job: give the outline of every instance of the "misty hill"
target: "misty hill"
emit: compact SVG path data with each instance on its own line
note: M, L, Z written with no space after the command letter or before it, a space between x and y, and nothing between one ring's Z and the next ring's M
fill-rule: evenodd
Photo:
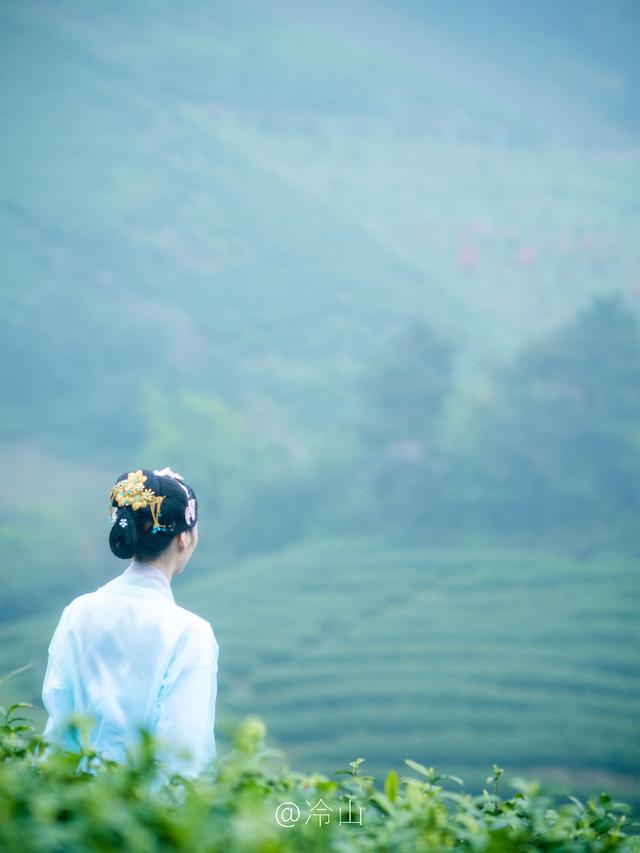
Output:
M633 48L639 13L633 3L514 4L491 2L470 5L366 3L295 4L46 3L2 4L3 145L0 209L3 231L5 440L33 437L59 452L114 458L140 449L142 390L150 384L163 392L182 386L219 395L242 408L263 397L278 401L284 419L312 431L333 422L361 369L390 335L417 313L456 341L469 384L533 335L563 322L594 293L619 288L635 306L640 265L638 255L637 58Z

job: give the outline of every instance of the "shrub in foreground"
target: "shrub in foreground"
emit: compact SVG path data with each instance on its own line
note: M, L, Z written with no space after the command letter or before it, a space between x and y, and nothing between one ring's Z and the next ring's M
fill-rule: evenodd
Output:
M361 770L364 759L358 758L330 778L318 773L307 774L287 768L283 752L265 746L266 728L259 718L249 717L235 728L230 748L202 775L195 780L169 773L159 756L159 742L145 729L123 763L104 760L87 746L88 718L70 718L67 731L78 740L78 752L70 752L46 741L23 715L24 702L0 711L0 849L9 853L85 853L89 851L187 851L191 853L298 853L302 851L436 851L453 849L475 851L640 851L630 807L603 794L584 803L573 797L558 805L536 781L513 780L511 797L500 793L502 770L495 766L481 795L464 792L461 780L405 759L411 774L400 776L391 769L381 787Z

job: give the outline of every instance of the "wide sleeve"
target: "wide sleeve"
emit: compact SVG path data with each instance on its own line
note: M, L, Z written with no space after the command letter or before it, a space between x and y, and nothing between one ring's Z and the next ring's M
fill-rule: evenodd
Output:
M219 647L210 624L203 620L195 626L191 626L175 654L164 676L158 698L155 732L158 739L164 743L160 750L160 756L171 769L187 777L196 777L217 755L214 731L216 702ZM182 758L179 754L180 749L188 754Z
M49 715L43 734L49 740L60 739L61 727L73 710L73 706L70 681L68 675L68 668L69 662L66 657L66 643L69 607L65 607L48 647L48 657L42 690L42 698L44 707Z

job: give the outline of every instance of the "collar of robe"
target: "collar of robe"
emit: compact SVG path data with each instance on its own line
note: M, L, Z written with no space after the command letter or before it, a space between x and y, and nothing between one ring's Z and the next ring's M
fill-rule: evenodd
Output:
M170 583L165 574L157 567L149 563L139 562L134 559L121 575L122 581L141 588L156 591L167 597L173 602L174 598Z

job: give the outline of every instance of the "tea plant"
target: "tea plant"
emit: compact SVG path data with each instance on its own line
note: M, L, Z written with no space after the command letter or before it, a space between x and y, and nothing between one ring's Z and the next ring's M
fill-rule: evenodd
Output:
M265 745L266 727L258 717L248 717L235 727L229 748L195 780L173 773L158 757L159 741L144 728L122 763L103 758L92 749L88 737L90 718L70 716L66 729L79 745L77 751L66 750L37 733L24 713L29 703L18 703L0 711L0 849L12 853L81 853L88 851L187 851L191 853L297 853L301 851L394 851L466 850L471 851L640 851L629 805L613 801L606 793L582 802L574 797L556 804L537 781L513 780L514 794L507 796L501 792L503 770L495 765L481 795L463 791L463 781L406 758L409 776L390 769L381 788L361 769L366 759L359 757L333 774L336 778L289 769L283 752Z

